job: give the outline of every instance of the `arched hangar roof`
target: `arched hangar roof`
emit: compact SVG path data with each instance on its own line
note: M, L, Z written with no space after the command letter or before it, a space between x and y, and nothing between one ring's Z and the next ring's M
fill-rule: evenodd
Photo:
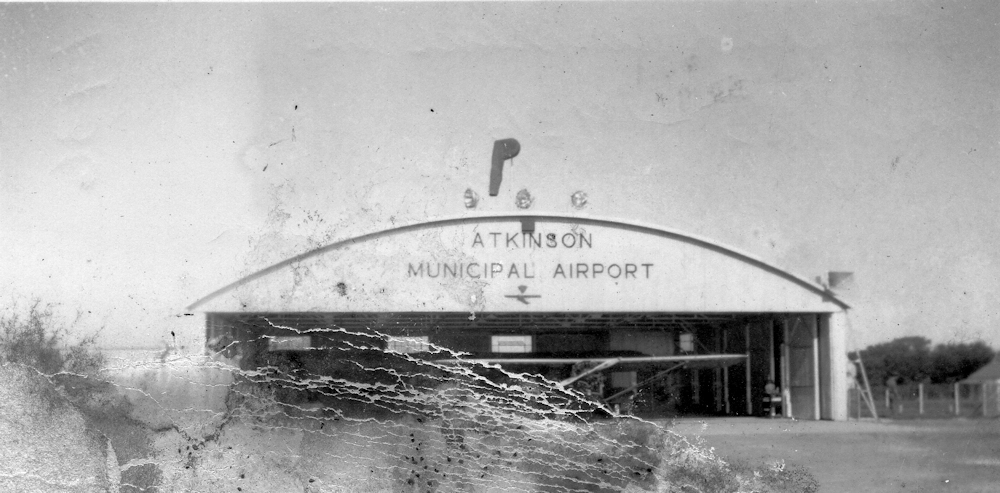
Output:
M596 312L600 311L675 312L835 312L849 307L827 289L753 256L702 237L655 226L609 218L576 215L507 213L467 215L437 219L395 227L331 243L271 265L231 283L194 302L188 309L209 312L426 312L453 311Z

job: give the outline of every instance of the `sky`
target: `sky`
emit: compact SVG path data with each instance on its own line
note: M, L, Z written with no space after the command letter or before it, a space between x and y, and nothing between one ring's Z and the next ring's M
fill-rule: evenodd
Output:
M54 304L78 334L97 331L104 347L162 347L180 337L192 345L204 331L199 317L184 316L185 306L236 279L311 248L364 233L464 212L462 193L470 187L485 197L493 140L514 137L523 151L505 171L503 196L530 185L540 210L570 213L565 197L579 189L589 193L588 214L638 221L717 240L810 279L835 271L854 271L854 284L842 294L851 306L849 348L917 334L939 343L983 340L1000 349L1000 217L998 207L1000 9L991 2L764 2L552 3L500 4L11 4L0 6L0 295L6 311L36 298ZM514 211L513 202L483 200L485 211Z

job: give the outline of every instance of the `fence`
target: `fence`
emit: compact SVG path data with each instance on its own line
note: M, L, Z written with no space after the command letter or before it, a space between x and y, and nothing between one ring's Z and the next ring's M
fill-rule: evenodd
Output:
M879 418L903 419L971 417L1000 417L1000 389L996 382L981 384L910 384L898 386L898 395L894 396L885 386L871 388ZM867 405L861 400L859 389L853 388L849 390L849 414L852 419L872 417Z

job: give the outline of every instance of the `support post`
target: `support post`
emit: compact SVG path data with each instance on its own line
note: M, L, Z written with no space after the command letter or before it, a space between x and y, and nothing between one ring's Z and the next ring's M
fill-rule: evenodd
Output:
M982 401L983 415L984 417L988 416L988 411L987 407L988 403L987 394L987 383L983 382L981 386Z
M847 341L848 313L844 311L832 313L826 316L825 331L822 335L825 340L824 349L829 367L828 374L829 388L825 389L825 394L829 399L828 405L829 419L836 421L844 421L848 419L849 409L848 391L850 384L848 377L848 365L853 365L848 358Z
M768 333L769 340L768 343L768 350L767 354L769 365L769 379L772 381L776 381L776 377L774 351L774 343L775 339L774 334L775 328L773 319L769 324ZM782 382L782 386L784 386L784 382Z
M924 385L922 382L918 384L918 414L923 416L924 412Z
M723 396L726 416L731 414L731 409L729 385L729 375L728 366L726 366L722 369L723 375ZM722 332L722 350L725 354L728 350L728 332Z
M857 388L856 387L855 392L857 395L857 418L860 422L861 414L861 403L862 399L861 390Z
M786 317L782 320L783 340L781 347L782 359L781 367L782 373L782 383L783 401L782 410L785 418L791 418L794 416L792 408L791 397L791 391L790 387L791 383L790 360L789 337L788 318Z
M749 324L746 324L744 330L746 354L745 376L746 388L746 403L747 415L753 416L753 408L751 387L750 348L750 328Z
M819 340L819 317L816 316L812 325L812 344L813 402L814 407L813 420L821 420L821 410L820 381Z
M960 384L956 382L953 386L954 404L954 411L956 416L960 416Z

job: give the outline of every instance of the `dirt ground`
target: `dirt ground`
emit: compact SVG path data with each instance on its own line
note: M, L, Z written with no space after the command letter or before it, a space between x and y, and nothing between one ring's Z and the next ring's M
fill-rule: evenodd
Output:
M756 418L707 418L677 420L672 427L674 431L690 437L700 437L720 455L730 461L769 462L783 459L787 465L805 466L820 483L822 492L931 492L948 491L971 493L1000 491L1000 420L977 419L838 422Z

